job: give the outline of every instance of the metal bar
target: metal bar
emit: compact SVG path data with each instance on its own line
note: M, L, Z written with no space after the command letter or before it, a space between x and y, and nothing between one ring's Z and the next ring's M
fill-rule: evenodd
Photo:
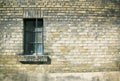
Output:
M42 55L44 52L43 48L44 50L44 36L43 32L44 34L43 22L42 20Z
M37 56L37 47L36 43L35 44L35 53ZM36 17L35 26L36 24L35 28L37 28L37 19ZM36 36L37 38L36 34L37 35L35 31L35 42L38 42L37 41L36 38L37 40Z

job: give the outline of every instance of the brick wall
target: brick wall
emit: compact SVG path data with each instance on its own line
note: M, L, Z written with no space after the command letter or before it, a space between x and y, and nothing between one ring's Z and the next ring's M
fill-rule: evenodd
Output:
M24 0L26 1L20 0L1 0L0 3L0 65L1 71L13 71L17 70L44 72L71 72L94 71L110 71L115 70L113 71L119 70L120 48L120 13L120 1L118 0L105 0L107 1L101 0L66 0ZM51 59L51 64L43 64L45 65L37 64L22 64L18 61L17 60L17 55L19 54L23 54L23 18L43 18L44 20L44 51L45 53L49 53L49 55Z

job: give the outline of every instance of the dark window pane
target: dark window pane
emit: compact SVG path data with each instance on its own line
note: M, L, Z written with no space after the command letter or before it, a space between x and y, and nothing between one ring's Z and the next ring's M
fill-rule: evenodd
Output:
M26 49L25 50L27 54L32 54L30 53L34 52L34 48L35 50L34 45L35 39L34 41L35 37L35 34L34 33L26 32L26 34L25 38L26 36L25 41L25 45Z
M27 43L26 47L27 45L27 54L32 55L35 51L35 45L32 43Z
M37 27L41 27L39 28L43 27L43 20L42 19L38 19L37 23Z
M35 26L35 21L29 20L30 21L26 21L26 26L25 24L26 30L27 31L34 31L36 24Z
M34 38L35 40L35 33L30 32L26 32L26 39L25 37L26 41L26 42L30 43L31 42L35 42Z

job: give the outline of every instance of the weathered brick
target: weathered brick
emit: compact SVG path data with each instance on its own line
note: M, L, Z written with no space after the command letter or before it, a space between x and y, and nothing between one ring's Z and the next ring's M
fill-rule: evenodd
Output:
M76 1L70 0L24 0L26 1L20 0L6 0L2 1L2 0L0 2L0 55L5 55L5 61L4 59L0 59L0 64L9 64L12 68L11 64L19 65L18 70L35 71L39 70L39 72L80 72L84 70L89 71L99 71L104 68L107 71L108 68L113 70L115 71L119 69L119 58L118 58L120 51L119 43L120 39L119 38L120 30L119 26L120 16L119 0L111 1L113 0L102 1L104 0L74 0ZM23 18L43 18L44 22L44 52L47 53L47 51L50 55L52 62L50 66L46 65L47 67L43 65L35 65L35 66L20 64L20 62L16 62L16 61L9 58L7 61L8 56L6 55L14 55L23 54L24 35ZM18 59L15 56L14 59ZM90 68L87 67L90 66Z

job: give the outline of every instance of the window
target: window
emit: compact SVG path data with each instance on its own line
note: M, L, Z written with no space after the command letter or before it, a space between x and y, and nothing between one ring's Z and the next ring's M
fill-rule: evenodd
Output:
M42 55L43 53L43 45L44 47L43 42L43 19L39 18L31 18L33 19L30 18L28 19L24 19L24 54L27 55Z

